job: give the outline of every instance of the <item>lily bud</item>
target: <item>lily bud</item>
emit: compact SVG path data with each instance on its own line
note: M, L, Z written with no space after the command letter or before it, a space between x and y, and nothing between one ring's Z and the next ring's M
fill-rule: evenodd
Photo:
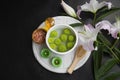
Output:
M77 16L74 9L67 4L62 0L61 0L61 4L65 12L69 15L73 17L77 17Z

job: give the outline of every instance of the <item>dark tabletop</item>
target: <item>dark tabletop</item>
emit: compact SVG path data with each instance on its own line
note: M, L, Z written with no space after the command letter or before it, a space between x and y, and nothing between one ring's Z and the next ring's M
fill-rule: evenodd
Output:
M94 80L93 77L93 67L92 56L90 56L90 57L87 61L82 67L75 71L70 75L66 73L64 74L59 74L51 72L47 70L38 63L34 56L32 48L32 42L31 35L34 30L48 17L60 16L64 12L60 4L61 0L22 0L16 1L18 0L9 3L14 3L10 5L12 6L7 6L9 7L8 14L10 15L8 19L8 23L14 25L10 27L7 29L12 29L12 37L14 37L16 41L16 44L15 42L11 40L11 43L15 43L15 44L12 48L13 53L7 54L5 54L5 62L7 63L6 67L7 66L6 72L3 72L4 76L5 74L4 80L6 79L9 80L45 80ZM77 5L85 3L86 0L65 0L66 4L67 3L75 9L76 9ZM114 3L112 4L119 6L120 0L113 0L115 1L110 0ZM111 18L109 19L112 21L113 21ZM10 45L9 47L11 47Z

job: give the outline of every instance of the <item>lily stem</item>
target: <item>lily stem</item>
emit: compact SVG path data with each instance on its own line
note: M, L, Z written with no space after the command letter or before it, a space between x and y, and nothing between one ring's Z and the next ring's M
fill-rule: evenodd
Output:
M96 14L95 12L94 14L93 25L95 26Z

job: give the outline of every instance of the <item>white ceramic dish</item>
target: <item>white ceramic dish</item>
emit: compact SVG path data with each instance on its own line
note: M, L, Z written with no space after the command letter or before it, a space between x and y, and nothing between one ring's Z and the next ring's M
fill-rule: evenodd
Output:
M46 69L53 72L58 73L66 73L68 68L72 62L73 58L74 58L74 54L76 49L70 53L63 56L56 54L52 53L52 56L51 54L50 58L46 59L40 56L40 53L41 49L47 47L46 44L39 45L33 42L32 41L33 46L32 44L33 50L33 52L35 57L39 63L41 65ZM71 17L65 16L56 16L58 17L54 17L55 21L55 25L58 24L67 24L67 25L75 23L79 23L79 21ZM62 63L61 67L57 68L53 67L50 62L51 58L54 57L54 56L58 56L62 58ZM81 59L77 65L74 70L76 70L85 64L89 57L91 53L92 52L87 52L85 56ZM77 33L79 31L77 30L81 30L84 28L80 27L76 27L73 29L75 29ZM39 28L41 27L44 26L44 22L38 27ZM78 38L78 42L77 47L79 44L79 40Z
M60 55L63 55L71 53L76 47L78 43L78 35L74 28L73 28L70 26L66 24L57 24L55 25L49 29L46 35L46 43L49 49L53 52ZM53 49L49 46L48 39L50 35L51 31L56 30L57 30L58 34L59 35L62 29L63 29L66 28L70 29L75 36L76 40L75 38L75 43L73 47L69 50L65 52L61 52L63 53L57 51Z

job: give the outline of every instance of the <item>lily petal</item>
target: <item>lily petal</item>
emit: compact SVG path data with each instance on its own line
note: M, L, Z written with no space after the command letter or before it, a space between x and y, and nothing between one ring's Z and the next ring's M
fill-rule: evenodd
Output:
M100 29L98 28L94 28L92 25L88 24L89 25L84 25L84 31L82 31L77 35L79 35L79 39L81 44L85 50L90 51L94 50L94 48L93 44L97 37L97 35Z
M118 30L115 28L111 28L111 34L113 38L118 38L117 35L118 34Z
M86 25L84 26L86 30L87 31L91 32L95 29L94 28L91 24Z
M77 9L77 15L80 20L81 18L80 17L81 11L82 11L80 6L78 6Z
M73 17L76 17L77 16L74 9L67 4L62 0L61 0L61 4L63 8L67 14Z
M96 24L95 27L100 27L100 29L108 30L108 31L110 35L111 29L112 25L113 26L109 21L105 20L103 21L102 21Z
M88 4L87 2L83 5L81 7L82 11L89 11L93 13L96 13L98 9L99 9L105 6L108 6L108 9L112 9L111 8L112 3L103 1L104 2L100 2L100 3L96 0L90 0L90 2Z
M105 5L108 6L108 9L111 9L112 5L112 3L110 2L105 2Z
M93 51L94 50L93 41L91 41L87 42L87 43L83 45L83 48L88 51Z

